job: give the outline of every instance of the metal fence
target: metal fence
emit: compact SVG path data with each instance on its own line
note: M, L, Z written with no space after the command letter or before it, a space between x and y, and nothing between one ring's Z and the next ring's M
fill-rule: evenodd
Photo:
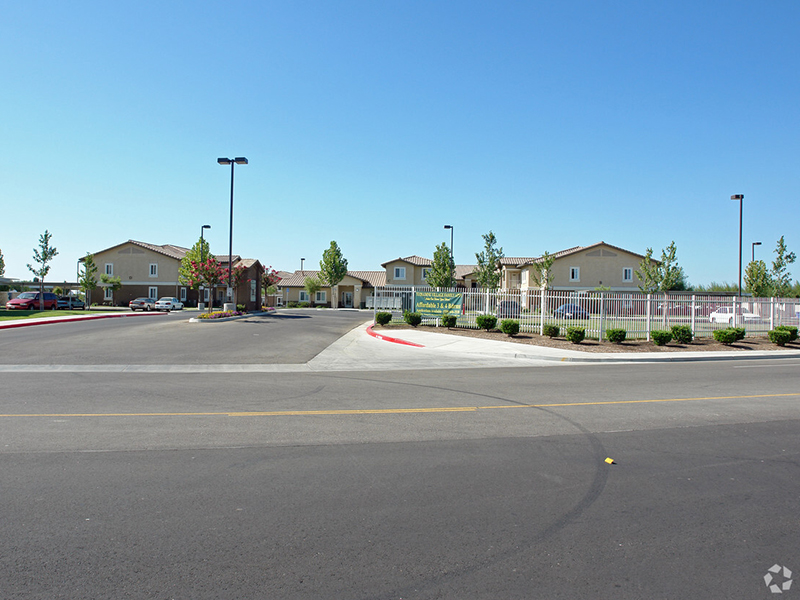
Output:
M762 298L719 296L681 293L651 294L598 291L452 289L445 290L463 294L462 312L457 317L457 327L477 329L476 319L479 315L490 314L502 319L514 319L520 322L520 332L541 333L545 325L557 325L562 331L571 326L584 327L588 338L604 339L606 331L613 328L626 329L628 339L649 339L653 330L668 330L675 325L688 325L696 337L711 337L714 330L729 327L744 327L747 336L762 336L778 325L797 325L800 320L800 298ZM404 312L413 310L416 292L434 288L406 286L387 286L375 288L375 295L368 300L368 307L378 311L392 312L394 320L401 320ZM438 319L423 319L424 324L438 325Z

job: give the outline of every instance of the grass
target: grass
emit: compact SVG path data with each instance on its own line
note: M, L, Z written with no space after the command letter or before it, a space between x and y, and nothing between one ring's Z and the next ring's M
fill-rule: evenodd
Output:
M82 310L45 310L41 311L37 310L7 310L3 308L0 311L0 321L9 321L30 318L52 317L74 315L85 315L94 312L101 312L96 309L90 311Z

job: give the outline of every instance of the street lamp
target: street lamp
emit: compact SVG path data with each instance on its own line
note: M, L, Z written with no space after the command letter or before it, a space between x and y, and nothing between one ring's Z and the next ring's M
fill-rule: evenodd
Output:
M450 250L451 256L451 261L454 261L453 254L453 235L454 227L451 225L444 225L444 229L449 229L451 234Z
M202 225L201 230L201 265L204 261L204 231L205 229L209 229L212 227L209 225Z
M752 245L752 249L751 262L754 262L754 250L755 246L759 246L762 245L762 242L753 242Z
M740 205L739 224L739 268L738 291L738 296L741 297L742 293L741 280L742 282L742 202L744 197L743 193L730 196L732 200L738 200Z
M228 265L229 269L228 288L228 294L229 300L232 296L232 244L233 222L234 175L234 168L235 164L245 165L249 163L246 157L235 157L234 159L224 158L218 158L217 161L219 165L231 165L231 181L230 204L230 219L229 242L229 261Z

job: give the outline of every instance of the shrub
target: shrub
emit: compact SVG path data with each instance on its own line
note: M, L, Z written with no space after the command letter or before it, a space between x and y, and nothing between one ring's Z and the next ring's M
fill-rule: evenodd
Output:
M414 327L416 327L422 322L422 317L420 313L406 311L404 314L404 318L405 322Z
M798 340L798 327L794 326L780 325L773 328L776 330L781 330L789 332L790 336L788 341L791 342Z
M651 332L651 338L655 345L659 346L663 346L669 343L673 338L672 332L665 330L655 330Z
M502 332L511 337L519 333L520 327L519 322L515 320L511 319L506 319L501 322L500 329Z
M390 322L392 318L392 314L387 312L376 312L375 317L376 323L382 326L386 325Z
M560 329L559 326L553 325L543 325L542 335L547 336L551 338L558 337L560 333Z
M729 345L739 340L738 333L734 328L729 328L725 329L720 329L713 331L713 336L715 340L725 345Z
M746 331L744 327L735 327L731 329L735 332L736 336L736 341L740 341L744 339L746 335Z
M779 346L785 346L786 343L790 341L791 336L791 332L784 329L776 328L768 332L768 336L771 342Z
M237 304L236 306L236 310L240 312L245 312L245 308L246 308L244 304Z
M575 344L580 344L585 338L585 328L581 327L568 327L566 331L566 339L571 342Z
M488 331L492 329L496 326L497 320L496 316L490 315L480 315L476 317L476 324L480 329L484 329Z
M613 328L606 331L606 339L610 342L617 344L623 342L626 338L627 333L625 329L621 328Z
M455 315L446 315L442 317L442 324L444 327L451 328L456 326L457 318Z
M310 307L310 303L306 301L302 302L298 302L297 304L297 307L302 308L308 308Z
M690 326L686 325L675 325L671 327L672 336L675 341L680 344L688 344L692 342L694 336Z

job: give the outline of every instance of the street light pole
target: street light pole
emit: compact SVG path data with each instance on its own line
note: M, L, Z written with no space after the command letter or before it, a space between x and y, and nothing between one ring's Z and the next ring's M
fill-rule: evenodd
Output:
M451 262L454 262L453 253L453 235L454 227L451 225L444 225L444 229L449 229L451 234L450 249L451 258Z
M201 260L200 263L203 264L205 259L204 254L204 229L209 229L212 227L209 225L201 225L201 257L200 255ZM200 292L202 292L205 287L201 284L199 288L198 299L198 307L201 303L200 296ZM202 303L204 303L204 297Z
M760 245L758 246L762 245L762 242L753 242L752 245L752 249L751 262L754 262L754 250L755 246Z
M742 278L742 207L744 195L742 194L731 195L731 200L738 200L740 205L739 224L739 267L738 290L738 296L741 297L742 293L742 288L741 284Z
M233 224L233 210L234 188L234 168L235 164L248 164L247 158L243 157L235 157L234 159L224 158L218 158L217 162L221 165L231 164L231 177L230 200L230 217L229 240L229 261L228 266L229 270L228 285L228 298L232 299L232 246Z

